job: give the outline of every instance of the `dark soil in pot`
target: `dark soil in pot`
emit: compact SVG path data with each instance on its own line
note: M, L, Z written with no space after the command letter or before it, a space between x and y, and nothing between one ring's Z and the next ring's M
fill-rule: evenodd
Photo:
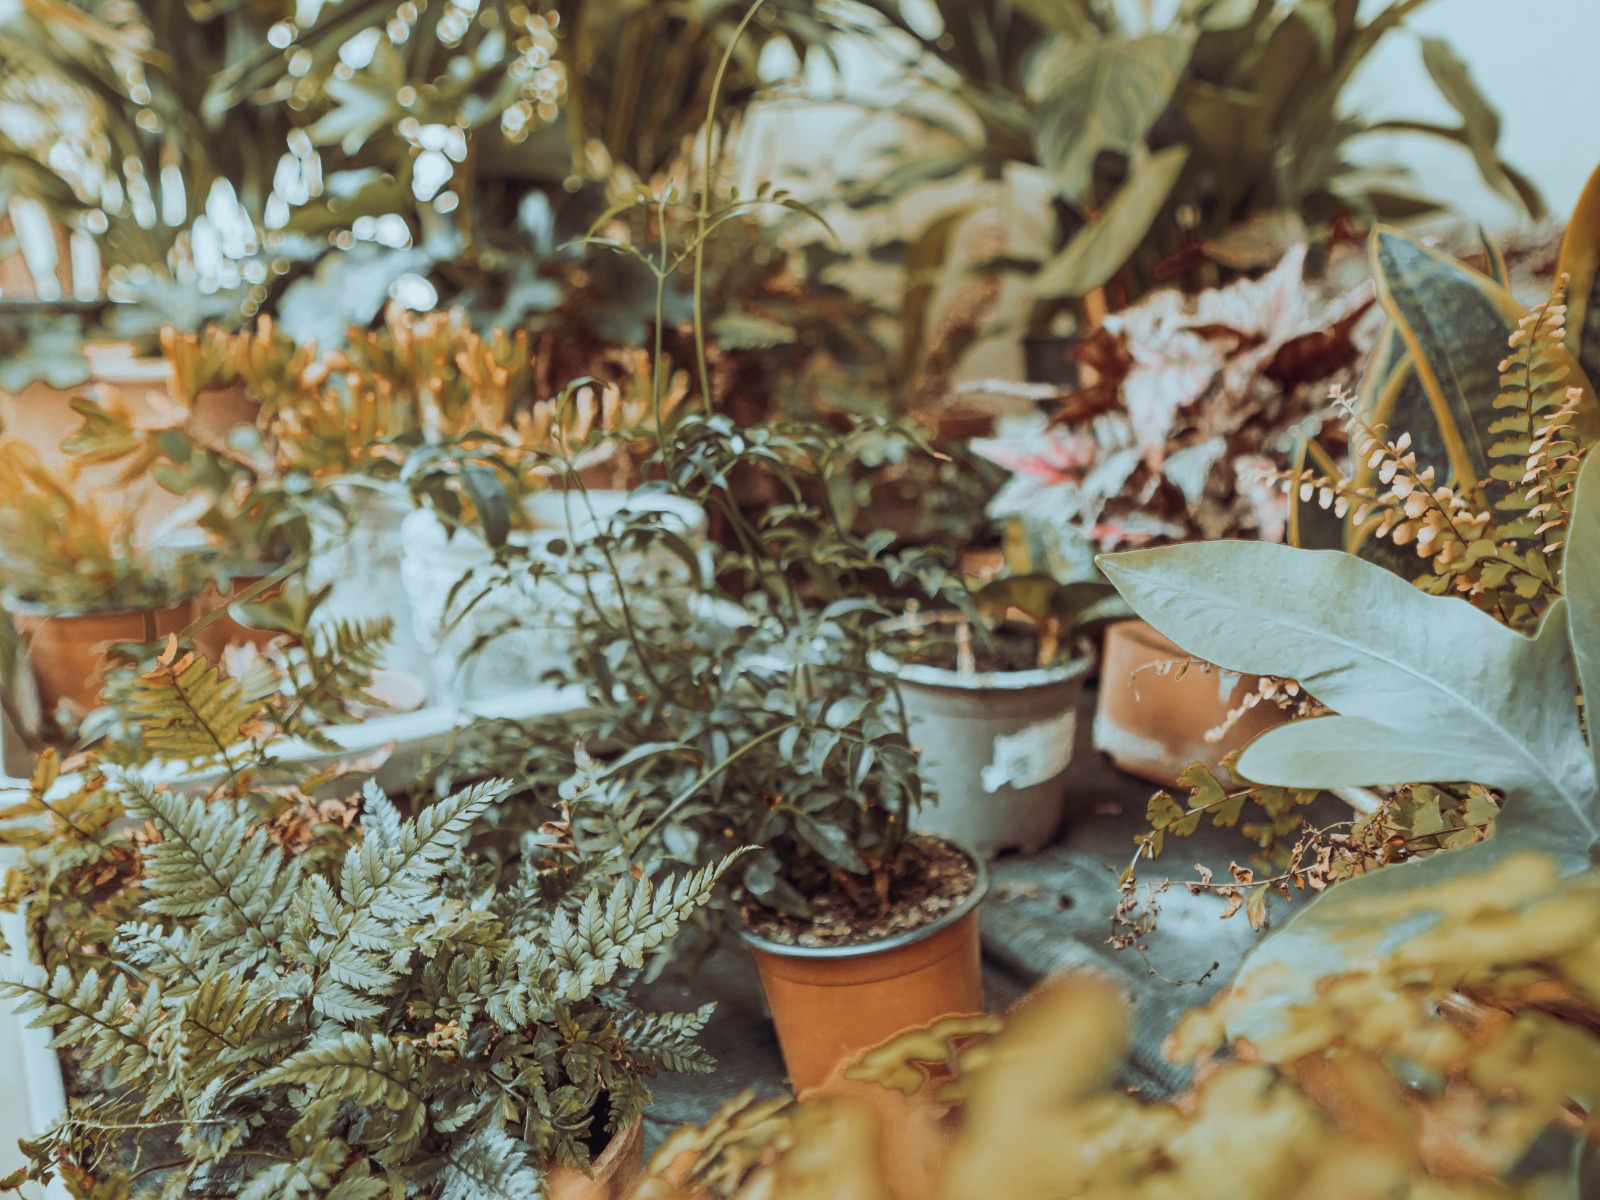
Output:
M859 885L850 891L840 885L808 898L811 917L800 917L778 912L747 899L741 914L748 928L758 936L780 944L802 946L840 946L862 944L913 931L938 919L965 899L977 884L978 875L967 853L946 841L930 837L915 837L907 841L888 883L888 904L874 904L875 896L863 895Z

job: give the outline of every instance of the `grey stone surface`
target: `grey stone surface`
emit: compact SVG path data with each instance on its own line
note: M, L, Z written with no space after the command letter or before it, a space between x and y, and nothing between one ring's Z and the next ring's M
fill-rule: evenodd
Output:
M1187 1076L1160 1056L1160 1044L1183 1009L1205 1001L1229 980L1245 952L1258 940L1241 915L1220 921L1221 903L1212 897L1194 897L1177 884L1160 896L1159 930L1148 940L1148 964L1134 951L1115 951L1107 943L1117 902L1117 873L1130 861L1153 786L1116 771L1088 745L1089 711L1079 721L1080 742L1071 767L1072 793L1069 822L1053 845L1035 856L1008 855L991 864L992 889L982 911L986 993L991 1009L1007 1008L1039 981L1057 973L1088 968L1113 978L1125 988L1136 1019L1134 1044L1123 1082L1150 1095L1165 1096L1182 1087ZM667 1131L683 1123L702 1121L721 1104L747 1087L765 1095L784 1089L782 1065L752 962L740 946L727 946L690 975L674 967L652 987L648 1002L658 1007L689 1008L713 999L719 1005L704 1038L720 1067L711 1077L659 1079L647 1127L647 1147L653 1148ZM1203 827L1192 839L1171 840L1161 861L1143 867L1142 878L1190 878L1197 862L1224 877L1230 861L1247 859L1249 846L1236 831Z

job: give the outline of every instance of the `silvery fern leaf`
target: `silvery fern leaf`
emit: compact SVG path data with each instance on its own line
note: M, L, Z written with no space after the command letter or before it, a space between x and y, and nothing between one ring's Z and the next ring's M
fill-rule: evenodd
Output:
M386 1165L402 1164L415 1152L427 1127L426 1095L422 1091L417 1051L409 1042L392 1040L380 1034L350 1031L302 1050L275 1066L240 1085L235 1092L240 1095L284 1085L304 1087L310 1101L338 1101L365 1111L363 1144L377 1151L375 1157Z
M128 815L133 821L148 821L162 837L144 850L145 884L150 894L144 903L149 913L195 919L191 936L196 949L216 956L222 965L239 969L277 956L283 914L300 878L299 860L284 861L280 850L254 822L254 815L242 806L219 800L208 805L174 792L159 792L142 782L130 781Z
M508 781L488 781L464 790L423 810L414 820L404 823L393 835L364 840L347 852L341 877L341 897L351 909L388 923L405 924L415 920L435 895L429 885L440 875L449 859L460 851L473 825L489 807L513 787Z
M96 1067L115 1062L119 1083L142 1077L147 1091L144 1107L147 1112L173 1094L177 1086L166 1076L158 1042L166 1033L167 1017L159 983L136 998L123 975L114 975L107 986L93 967L77 979L63 966L50 975L41 970L30 970L19 980L0 982L0 998L14 1000L21 1012L33 1014L30 1026L55 1030L50 1042L51 1047L76 1046L86 1048L85 1066Z
M695 1042L714 1010L714 1005L708 1004L693 1012L681 1013L646 1014L633 1010L620 1012L615 1019L616 1032L626 1046L629 1057L654 1069L686 1074L702 1074L715 1070L715 1062L707 1052Z
M363 801L360 822L368 839L377 835L385 845L397 845L402 835L403 817L398 809L375 781L369 778L363 785L362 792Z
M543 1173L531 1163L528 1147L496 1126L489 1125L448 1152L445 1165L438 1178L438 1200L540 1200L544 1196Z
M667 880L657 887L647 878L622 877L603 902L595 891L589 894L575 916L563 910L553 922L546 937L549 959L563 974L557 995L566 1000L578 1000L610 982L620 970L642 967L646 954L674 935L693 912L708 902L718 880L742 851L698 871Z

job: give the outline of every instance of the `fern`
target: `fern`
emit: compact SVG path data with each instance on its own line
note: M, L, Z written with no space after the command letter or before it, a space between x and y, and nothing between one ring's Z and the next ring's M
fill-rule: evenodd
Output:
M307 739L318 745L333 746L318 730L323 725L349 723L351 705L372 701L363 692L375 669L381 664L385 647L393 632L393 619L385 617L359 621L342 621L313 628L292 660L292 668L288 674L288 702L277 723L285 735Z
M359 840L341 855L293 856L269 836L248 786L201 802L118 775L110 781L137 836L135 911L92 964L70 954L52 977L34 976L4 989L70 1045L107 1091L80 1103L38 1147L34 1179L61 1165L85 1181L114 1178L121 1148L146 1130L182 1151L150 1181L158 1192L371 1198L386 1192L507 1198L539 1195L548 1162L584 1165L597 1106L606 1101L614 1131L638 1119L654 1073L706 1070L710 1062L693 1043L709 1012L652 1015L636 1010L620 984L705 901L727 863L652 885L620 858L576 865L558 885L517 897L518 932L508 933L502 900L482 888L495 870L472 859L467 838L510 785L488 781L441 800L407 819L374 787L364 789Z
M418 1090L418 1057L412 1044L382 1035L348 1031L326 1044L306 1047L272 1069L240 1085L238 1092L245 1093L281 1085L304 1086L310 1107L352 1105L365 1109L370 1115L360 1142L379 1151L377 1158L388 1166L403 1162L416 1148L427 1128L427 1097Z
M450 857L459 851L473 825L490 806L506 794L512 786L503 781L489 781L466 790L423 811L413 823L388 831L376 827L347 855L341 875L341 889L344 900L353 910L369 912L383 922L403 922L416 917L431 896L430 885L436 880Z
M136 724L144 748L154 755L179 762L218 759L231 767L240 743L261 728L258 717L261 695L248 695L242 681L223 675L214 665L190 652L177 659L175 639L152 669L139 677L136 688L124 703L126 713Z
M565 999L585 995L611 982L621 968L640 968L647 953L675 934L693 912L708 902L719 879L740 855L736 854L692 873L684 874L656 889L647 878L624 878L606 899L590 892L575 918L563 910L548 932L551 961L564 974L556 990Z
M543 1195L543 1173L530 1163L526 1145L513 1139L497 1126L488 1125L452 1152L438 1178L438 1200L539 1200Z
M149 822L161 837L145 853L145 871L150 895L144 907L153 914L194 919L188 935L201 950L214 954L228 968L243 968L275 955L288 900L299 880L299 864L292 860L286 866L263 830L253 830L249 812L229 812L223 805L204 806L176 793L156 791L144 782L134 782L128 807L129 817Z

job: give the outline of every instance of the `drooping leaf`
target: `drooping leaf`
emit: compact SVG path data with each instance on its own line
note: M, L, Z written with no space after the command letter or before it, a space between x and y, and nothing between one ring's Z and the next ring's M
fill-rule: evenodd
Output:
M1180 178L1190 153L1186 147L1174 145L1136 163L1131 174L1099 214L1086 225L1060 253L1045 264L1031 286L1036 297L1052 299L1082 296L1105 284L1123 266L1145 238Z
M1562 241L1556 273L1568 275L1567 346L1586 374L1593 378L1600 372L1600 168L1590 177L1572 214Z
M1600 457L1590 452L1580 472L1573 511L1563 557L1562 582L1578 679L1591 714L1596 711L1592 706L1600 701ZM1596 771L1600 774L1600 741L1592 741L1591 748L1596 757ZM1591 716L1591 739L1594 727Z
M1524 637L1459 599L1429 596L1393 574L1349 554L1239 541L1189 544L1104 557L1101 566L1137 612L1184 650L1231 671L1294 679L1336 714L1279 727L1256 740L1239 760L1239 773L1258 782L1285 786L1342 787L1469 779L1507 792L1499 834L1533 837L1572 855L1585 849L1596 833L1596 777L1574 705L1575 677L1562 604L1552 605L1536 637Z

